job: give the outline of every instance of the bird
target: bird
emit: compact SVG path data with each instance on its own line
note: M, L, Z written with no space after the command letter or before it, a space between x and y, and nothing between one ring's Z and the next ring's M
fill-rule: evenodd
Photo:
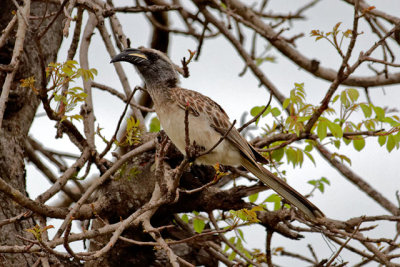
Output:
M140 47L138 48L128 48L112 58L110 63L121 62L128 62L134 65L139 75L145 84L145 89L149 94L154 104L154 108L163 129L169 138L182 154L186 154L185 115L187 111L189 140L207 151L213 147L224 135L225 137L215 148L208 153L200 156L195 160L195 164L212 165L218 164L237 167L242 166L291 204L295 206L310 219L315 221L325 216L322 211L301 194L261 165L268 162L239 132L231 123L228 116L221 106L210 98L196 91L181 88L176 66L163 52L150 48Z

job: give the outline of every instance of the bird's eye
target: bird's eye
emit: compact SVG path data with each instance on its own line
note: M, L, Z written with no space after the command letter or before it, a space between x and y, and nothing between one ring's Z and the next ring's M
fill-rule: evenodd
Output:
M152 53L146 53L146 55L150 61L154 61L153 62L158 60L159 58L160 57L156 54Z

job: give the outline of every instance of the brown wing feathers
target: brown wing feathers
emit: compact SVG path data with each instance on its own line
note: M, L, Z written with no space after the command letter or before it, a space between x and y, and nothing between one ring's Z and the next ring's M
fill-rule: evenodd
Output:
M197 92L185 89L179 88L174 88L172 91L173 98L177 101L179 106L184 109L189 105L189 109L191 113L195 116L199 116L199 114L205 112L208 116L209 122L214 129L222 135L224 135L231 125L230 121L228 116L221 106L219 105L211 99ZM246 157L251 158L258 161L262 163L266 163L269 162L253 148L239 133L236 128L232 128L228 134L226 138L230 141L244 153Z
M298 208L309 217L313 219L324 217L323 213L314 205L294 189L257 163L257 161L263 163L268 163L268 160L266 159L253 148L240 134L236 128L232 128L226 138L240 150L243 156L242 163L243 166L257 177L264 183ZM224 135L231 125L228 117L224 110L219 105L209 98L197 92L185 89L177 88L172 89L172 96L177 101L179 106L184 110L188 104L191 113L195 116L199 116L203 113L207 114L208 119L212 128L213 128L222 135Z

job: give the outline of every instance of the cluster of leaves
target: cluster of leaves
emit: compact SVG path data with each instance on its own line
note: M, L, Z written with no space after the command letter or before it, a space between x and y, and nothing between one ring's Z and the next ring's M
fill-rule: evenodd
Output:
M352 29L348 29L345 31L338 30L341 24L341 22L339 22L333 27L332 31L325 33L324 31L316 30L312 30L310 34L313 37L315 37L315 41L317 41L321 39L324 39L328 41L338 52L338 53L342 55L342 45L344 38L348 38L352 36ZM341 36L339 36L340 34L341 32Z
M262 211L264 208L261 206L255 206L251 209L246 209L236 210L238 211L231 210L229 211L230 213L233 217L232 227L243 224L251 224L260 222L260 221L257 217L256 211Z
M319 140L322 141L329 137L329 143L333 143L338 150L342 142L348 146L351 142L357 151L361 151L365 146L365 138L364 131L370 133L366 136L374 135L378 136L378 143L382 146L386 144L386 148L390 152L395 148L399 149L400 145L400 118L396 114L389 116L386 109L369 103L359 102L359 92L355 89L349 88L334 96L330 103L331 106L338 105L339 114L331 107L326 110L311 130L311 134L316 134ZM291 90L290 97L284 101L282 108L289 110L289 115L284 119L280 117L281 111L277 108L269 108L263 113L261 118L271 114L274 119L273 126L265 125L264 130L267 135L275 133L296 133L299 137L304 129L305 124L310 118L312 114L317 108L316 106L306 103L304 84L295 83L295 88ZM315 143L312 139L304 141L306 145L304 148L300 147L288 146L272 151L268 156L277 163L281 162L282 158L286 155L287 163L292 163L294 168L296 166L301 166L304 160L304 153L315 165L315 161L311 153ZM365 118L359 122L350 121L350 116L355 113ZM256 106L251 111L251 115L255 116L265 107ZM271 144L271 147L277 147L286 141L278 141ZM351 163L347 157L336 154L335 155ZM390 128L388 131L382 130L386 127Z
M274 167L282 165L282 161L285 156L287 164L292 164L293 168L302 166L305 154L316 165L312 152L316 144L315 138L320 141L328 140L327 144L332 144L339 150L343 142L346 146L352 143L355 150L360 151L365 147L365 138L375 135L380 146L386 145L386 149L390 152L395 148L399 149L400 145L400 119L398 115L389 115L390 112L386 109L369 103L359 101L359 93L356 89L348 88L334 96L330 102L330 106L318 120L312 128L310 133L313 138L304 140L302 144L281 146L287 141L278 141L271 143L269 147L272 151L264 155L272 161ZM284 119L282 115L282 111L276 107L268 107L266 111L262 114L261 118L269 116L273 118L273 123L266 124L262 127L265 135L269 135L287 133L295 134L299 136L303 133L307 122L318 107L306 102L306 94L303 83L295 83L294 87L291 91L289 97L283 102L282 109L288 111L289 115ZM312 191L317 189L323 193L326 185L330 185L329 179L323 177L319 179L313 179L307 182L314 187ZM274 210L281 209L281 199L277 194L272 194L265 200L261 204L268 202L274 203ZM351 164L351 160L346 156L336 152L331 155L344 162ZM264 109L264 106L256 106L251 109L251 115L256 116ZM254 203L257 199L257 194L249 196L249 200ZM358 121L356 122L351 120L353 114L357 114ZM286 174L285 170L280 170L278 175L283 176ZM385 132L384 127L390 129Z
M357 151L361 151L365 146L365 138L362 134L358 135L354 135L354 133L365 131L372 132L377 136L378 143L382 146L386 144L387 152L391 152L394 148L399 149L400 145L400 117L395 114L390 116L386 109L375 105L371 103L357 102L359 98L359 92L355 89L350 88L343 91L332 99L331 104L335 104L340 99L340 113L338 117L331 121L324 117L321 117L317 127L317 133L320 140L322 140L327 136L326 129L328 127L335 139L330 141L335 145L335 147L339 149L341 144L341 139L347 145L353 142L353 146ZM359 111L361 110L364 117L360 122L356 123L349 120L350 116L355 112ZM332 130L330 126L335 124L336 130ZM387 131L383 130L386 126L390 129ZM321 121L326 121L321 125L320 126Z
M202 233L206 225L205 218L201 216L199 212L195 211L194 211L190 214L183 214L181 217L182 220L186 223L192 222L191 223L192 225L194 230L198 233ZM191 216L191 218L188 217Z
M34 236L36 240L41 241L42 239L42 233L50 229L55 227L52 225L48 225L42 228L38 225L36 225L32 228L26 229L24 229L28 232L32 233Z
M254 256L244 247L243 242L245 242L243 232L239 227L246 225L259 222L256 212L264 209L258 206L254 206L251 210L243 209L236 211L231 210L228 215L225 215L220 219L229 224L223 229L228 230L234 230L235 236L229 238L228 240L231 245L251 259L253 259ZM181 219L186 223L191 223L194 230L198 233L202 233L206 226L207 222L205 217L201 216L199 212L195 211L189 214L182 214ZM229 255L229 259L232 260L238 255L230 246L226 245L224 249L224 253L230 251ZM263 260L261 256L258 260Z
M259 66L263 63L266 62L275 63L276 61L276 57L272 55L268 54L268 52L272 49L272 45L267 45L264 50L259 56L255 58L255 62L257 66Z
M139 144L141 140L141 134L140 121L136 120L132 117L131 117L127 119L127 123L126 130L124 138L122 142L117 142L119 141L115 140L115 144L120 147L129 146L131 146Z
M54 100L57 104L57 113L64 117L61 119L82 120L81 114L65 115L75 109L78 103L84 102L87 96L81 86L77 86L69 88L69 83L75 82L76 79L81 77L85 80L93 80L95 75L97 75L97 70L93 68L88 70L79 67L78 62L74 60L69 60L63 63L50 63L46 69L46 76L50 78L51 86L48 90L53 93Z
M235 235L228 239L229 243L242 253L248 258L256 261L260 263L265 262L266 258L264 253L264 257L259 253L254 254L247 250L244 246L245 240L243 231L239 228L242 226L248 225L261 222L257 217L257 211L263 211L265 207L264 205L258 205L260 206L255 206L250 209L243 209L235 211L230 209L228 216L224 216L223 221L229 224L225 228L229 229L230 228L234 230ZM224 252L230 252L228 257L231 261L238 255L230 246L226 245L224 248Z
M62 116L62 120L67 119L74 120L72 119L81 120L82 116L80 114L66 115L70 112L77 106L77 104L85 101L87 95L81 87L77 86L69 88L69 83L75 82L76 79L81 77L85 80L93 80L95 75L97 75L97 70L93 68L88 70L79 67L78 62L74 60L69 60L63 63L50 63L46 69L46 77L50 79L51 86L47 90L48 92L52 92L52 96L50 97L50 101L53 100L57 103L56 114ZM29 77L21 80L21 86L24 87L31 88L37 95L39 92L35 86L35 81L34 77Z
M324 193L325 189L325 185L330 185L330 181L325 177L320 177L322 178L308 181L308 183L314 186L314 188L320 190L321 193Z
M216 182L221 178L229 174L228 172L223 172L225 171L221 170L221 167L219 163L215 163L217 164L213 165L215 171L215 175L213 181Z
M279 195L274 193L270 195L266 198L260 203L256 204L257 199L258 201L259 193L254 193L256 194L251 195L248 197L250 202L258 205L258 207L265 209L267 209L266 203L272 203L274 206L273 210L275 211L281 209L282 207L282 199ZM290 205L288 204L283 205L287 208L290 208Z

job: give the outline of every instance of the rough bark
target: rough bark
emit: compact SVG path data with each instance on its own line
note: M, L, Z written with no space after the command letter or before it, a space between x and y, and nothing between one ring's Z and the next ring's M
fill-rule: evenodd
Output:
M134 159L117 175L102 186L96 194L96 201L107 207L99 215L100 219L93 220L92 229L104 227L104 222L111 223L116 223L130 215L149 201L153 192L156 180L154 170L154 150L142 154ZM88 267L101 266L171 266L165 251L149 246L136 246L120 240L108 253L96 260L88 262L84 265ZM155 227L175 224L173 213L186 211L190 212L198 208L196 203L203 202L199 199L208 197L210 202L215 202L206 191L202 193L185 196L172 206L160 207L159 211L152 217L152 223ZM204 250L202 242L194 242L178 244L171 246L176 254L195 265L217 266L217 262ZM181 179L181 185L192 189L208 182L214 177L215 172L212 167L200 166L195 166L189 171L184 173ZM141 225L139 228L130 228L124 232L124 236L138 241L153 241L149 235L143 232ZM175 228L162 231L164 238L181 239L189 237L184 229ZM167 163L174 167L181 161L183 156L172 145L168 152L168 159ZM110 235L96 237L90 244L90 251L100 250L110 239Z
M38 63L39 57L34 40L36 33L34 32L41 20L29 20L29 26L24 44L24 50L20 58L20 62L18 70L13 81L4 116L3 122L3 126L0 130L0 177L5 180L15 188L26 194L27 194L25 186L26 173L24 159L24 143L37 108L39 104L39 100L32 90L28 88L24 88L20 86L20 80L34 75L38 87L41 82L41 70ZM41 40L44 52L43 56L46 64L55 60L62 40L62 23L63 17L61 14ZM36 223L32 220L22 220L22 221L6 225L0 228L0 244L5 245L24 244L21 240L16 237L16 235L29 236L25 229L30 228ZM34 264L37 256L30 254L12 254L8 253L0 256L0 265L9 266L30 266ZM11 218L27 211L14 202L0 193L0 220ZM0 28L2 31L13 17L12 11L17 10L12 0L7 1L2 1L0 11ZM11 59L15 40L15 29L10 35L5 46L0 49L0 64L9 64ZM56 12L60 6L54 4L39 2L33 2L31 5L31 16L41 16L47 9L47 13ZM45 19L39 28L39 32L46 27L53 17ZM0 72L0 85L3 85L6 74L5 72Z

